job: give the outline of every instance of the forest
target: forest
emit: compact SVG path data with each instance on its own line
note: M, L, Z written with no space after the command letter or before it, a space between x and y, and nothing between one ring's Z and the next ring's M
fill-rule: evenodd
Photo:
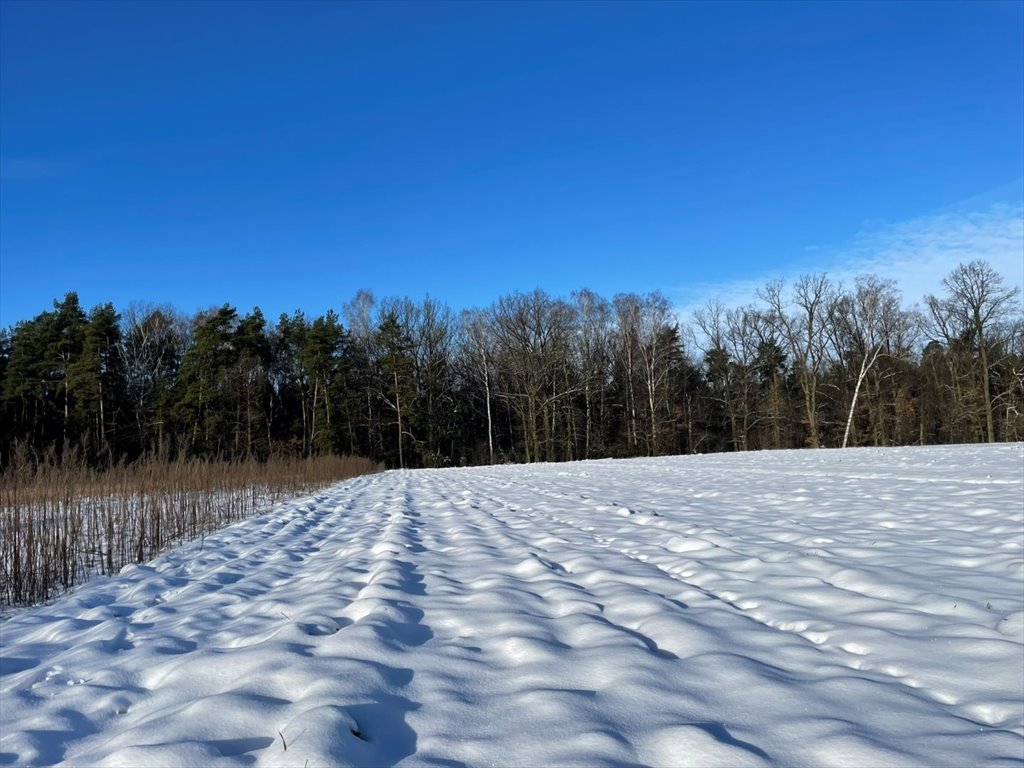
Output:
M942 282L942 293L908 307L895 283L869 274L844 287L821 273L765 284L751 306L726 307L712 300L689 318L678 318L665 295L625 293L607 299L584 288L559 298L540 289L501 296L486 307L456 311L435 299L378 298L362 290L336 310L312 318L299 311L270 322L257 307L244 315L228 304L187 316L168 305L101 305L86 311L75 292L53 302L53 308L0 333L0 463L73 451L90 465L103 468L152 456L264 460L273 456L361 455L394 467L425 467L786 448L1014 441L1024 439L1024 318L1019 291L983 261L960 264Z

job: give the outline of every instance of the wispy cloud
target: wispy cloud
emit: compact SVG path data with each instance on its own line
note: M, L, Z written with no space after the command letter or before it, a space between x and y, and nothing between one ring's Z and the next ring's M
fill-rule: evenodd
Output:
M825 272L834 280L850 286L857 275L872 273L896 281L907 304L919 303L924 295L942 293L941 281L960 263L978 259L986 260L1012 287L1024 285L1024 203L993 203L982 209L950 211L897 224L866 229L844 246L832 247L809 246L807 251L813 255L814 267L803 265L765 271L744 280L689 286L677 294L676 309L681 319L688 319L695 309L714 299L727 306L737 306L757 302L757 290L770 280L781 278L789 283L808 272Z

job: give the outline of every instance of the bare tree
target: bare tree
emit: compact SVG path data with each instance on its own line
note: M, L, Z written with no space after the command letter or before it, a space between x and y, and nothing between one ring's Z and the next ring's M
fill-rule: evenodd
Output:
M768 316L785 342L803 393L805 415L808 431L807 442L810 447L818 447L820 443L820 430L818 410L818 394L821 372L827 358L828 348L827 328L834 288L825 274L801 276L795 284L789 301L783 296L783 281L772 281L758 294L768 306Z
M627 413L627 432L630 451L634 456L638 451L639 434L638 429L638 411L635 382L638 377L639 343L642 308L640 298L635 294L619 294L613 300L615 312L617 345L625 388L626 401L624 405Z
M854 292L839 294L831 304L829 332L836 355L841 359L848 359L857 369L854 387L848 411L842 443L842 448L847 446L862 385L881 356L901 356L909 353L911 337L915 324L911 314L902 309L900 293L894 281L882 279L875 275L863 275L856 278Z
M752 306L726 310L718 301L711 301L694 313L695 332L692 337L704 354L709 379L728 415L732 443L735 450L748 450L750 432L754 425L754 402L759 344L756 323L758 314Z
M559 401L575 393L576 389L562 374L569 354L573 324L573 309L564 301L554 299L540 289L527 294L517 293L500 298L489 311L502 385L499 395L508 399L519 417L523 432L523 445L527 462L555 458L556 406Z
M374 401L375 385L369 372L373 369L377 357L375 308L376 300L372 292L367 290L359 290L353 298L343 306L343 314L352 338L353 350L358 357L366 373L358 383L361 387L365 408L365 421L367 444L372 453L376 453L375 446L381 446L383 438L379 422L374 415Z
M494 464L494 432L492 412L492 383L494 375L493 337L491 328L484 313L479 310L464 310L461 317L461 345L464 351L464 355L470 362L469 368L473 376L484 386L488 449L488 462Z
M674 320L668 300L658 291L642 296L639 330L639 349L647 398L649 422L648 429L649 453L653 455L660 451L659 424L669 420L671 412L667 384L672 362L678 349L678 327Z
M441 465L448 461L441 445L441 440L449 431L447 427L452 398L451 387L451 364L454 340L454 314L450 308L427 296L416 309L411 328L416 364L416 376L422 401L423 422L426 444L424 460L429 465Z
M932 338L944 341L947 345L958 340L968 342L978 352L983 405L988 442L995 442L996 436L993 412L993 399L991 390L989 353L998 336L997 328L1006 324L1012 315L1021 311L1016 299L1020 290L1003 285L1003 278L986 261L976 260L966 264L960 264L941 283L948 293L944 299L932 295L926 296L925 301L930 317Z
M996 397L1004 403L1005 420L1004 439L1010 441L1018 441L1024 438L1024 312L1011 321L1007 330L1006 369L1006 381L1003 391Z
M604 424L604 413L605 395L610 377L608 352L611 329L611 309L608 301L588 289L583 289L572 294L579 329L575 336L577 364L581 375L581 382L584 394L584 439L583 458L591 458L595 440L595 431L600 431Z
M695 347L701 351L713 399L723 406L729 419L731 441L735 449L739 443L738 428L735 409L732 402L733 391L729 353L727 349L726 309L718 300L711 300L694 312L690 336Z
M141 448L162 450L167 447L164 439L166 414L162 410L161 397L170 388L189 342L189 321L170 306L157 306L134 303L128 306L121 316L122 334L118 350L122 360L127 393L130 399ZM155 427L155 443L152 433Z

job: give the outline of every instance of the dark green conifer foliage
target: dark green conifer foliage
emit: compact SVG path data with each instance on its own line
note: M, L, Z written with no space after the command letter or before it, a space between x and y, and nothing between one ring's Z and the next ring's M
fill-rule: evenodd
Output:
M186 318L169 307L99 305L86 314L74 292L53 303L53 308L0 333L0 469L16 450L59 453L69 447L95 466L134 459L144 454L239 458L350 452L403 468L515 460L534 461L824 445L897 445L1024 439L1024 318L1018 294L981 262L957 269L945 283L949 296L929 299L927 318L901 308L895 288L875 278L859 279L854 293L824 279L770 284L760 304L730 311L712 304L687 333L661 294L620 294L610 301L584 289L565 302L540 290L503 296L482 309L466 310L459 319L439 301L378 300L363 290L344 306L347 328L333 310L312 318L298 311L269 326L259 308L241 316L230 304ZM851 310L876 294L887 300L862 318ZM814 336L802 304L814 287ZM811 340L814 355L799 352Z
M238 356L234 333L237 322L237 311L226 303L221 308L198 316L194 325L192 343L183 359L177 383L176 416L184 428L189 452L204 455L225 455L233 446L231 425L228 416L233 413L230 403L226 373L234 367Z
M346 356L348 337L337 314L330 309L324 316L316 318L307 330L300 357L311 387L310 411L311 415L309 453L341 452L348 438L344 406L347 395Z
M401 323L396 309L389 309L383 314L374 339L380 352L378 362L378 394L383 404L392 416L390 429L384 430L385 454L391 462L395 462L400 468L406 466L406 455L405 444L415 439L411 431L415 416L415 400L416 392L414 376L415 362L412 352L413 344L408 328Z
M121 338L118 315L112 304L108 303L92 309L82 335L82 345L79 357L69 365L68 377L76 394L74 419L77 426L76 434L88 456L111 458L117 439L120 406L124 398L124 380L122 359L119 353Z

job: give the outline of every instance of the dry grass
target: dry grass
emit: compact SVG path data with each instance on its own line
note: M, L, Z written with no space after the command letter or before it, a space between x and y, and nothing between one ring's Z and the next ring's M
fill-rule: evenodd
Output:
M366 459L350 457L273 458L265 462L191 460L169 461L152 458L102 471L89 468L72 456L38 462L17 459L0 477L0 605L22 605L42 602L96 574L113 574L129 563L144 562L171 546L192 539L265 510L270 505L291 496L305 494L349 477L380 471L382 467Z

